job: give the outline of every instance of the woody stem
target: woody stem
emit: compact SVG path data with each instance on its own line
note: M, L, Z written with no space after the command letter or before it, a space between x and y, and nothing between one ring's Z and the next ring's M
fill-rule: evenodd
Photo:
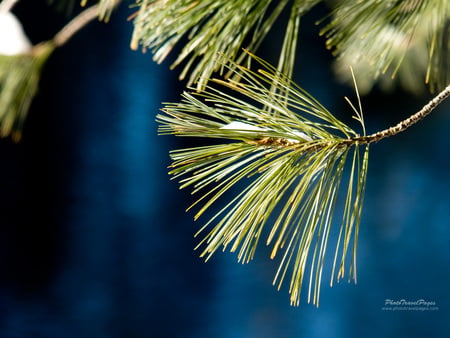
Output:
M384 130L375 133L367 136L360 136L349 139L349 142L352 141L351 143L368 144L373 142L377 142L384 138L392 136L404 131L425 117L447 98L450 96L450 85L449 85L430 101L420 110L406 119L400 122L396 125Z
M53 41L56 47L60 47L69 41L72 37L75 34L84 27L99 16L99 4L90 7L85 10L78 15L73 19L65 26L54 36ZM121 1L111 1L108 6L112 8L116 7Z
M0 13L2 12L4 13L10 11L11 11L14 6L18 1L19 0L3 0L0 4Z

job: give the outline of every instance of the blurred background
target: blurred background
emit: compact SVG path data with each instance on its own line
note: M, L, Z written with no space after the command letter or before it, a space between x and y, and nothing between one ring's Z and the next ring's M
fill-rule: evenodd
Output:
M166 168L169 164L168 150L183 146L182 141L170 136L157 136L155 117L162 102L178 101L184 85L176 79L179 69L169 71L170 60L159 66L152 62L150 53L133 52L128 48L133 24L126 19L133 11L122 5L107 25L95 22L76 35L67 45L56 51L47 64L25 128L23 142L16 144L8 139L0 139L0 337L9 338L184 338L399 337L442 337L448 335L450 264L450 137L450 101L443 104L428 118L406 132L372 146L367 188L358 246L358 284L342 282L330 288L326 279L323 283L320 308L315 308L303 299L300 308L291 308L286 287L279 292L271 284L277 266L262 246L252 264L238 265L235 254L218 252L210 262L204 263L193 250L196 243L193 235L203 222L193 222L193 214L183 212L191 199L188 191L179 191L176 182L169 180ZM354 97L353 89L340 85L334 80L330 65L331 59L313 22L325 14L320 6L303 20L296 81L333 112L352 113L342 97ZM363 98L368 133L391 126L421 108L432 96L413 97L399 90L386 94L376 91ZM51 38L66 22L66 17L45 5L46 1L22 1L15 9L33 43ZM437 303L434 311L383 310L387 299L412 301L421 300ZM258 55L272 59L273 45L280 40L275 29Z

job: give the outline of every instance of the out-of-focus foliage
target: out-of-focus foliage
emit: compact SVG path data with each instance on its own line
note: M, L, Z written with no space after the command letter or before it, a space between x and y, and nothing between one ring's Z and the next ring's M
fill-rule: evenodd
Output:
M335 67L340 78L351 82L347 67L352 66L359 75L361 92L367 93L378 79L382 88L390 88L394 85L391 78L395 78L402 87L413 92L420 92L425 88L424 83L428 84L431 91L442 90L450 81L450 0L409 0L393 1L366 0L362 1L339 1L334 10L331 21L321 32L327 37L326 44L338 58Z
M54 48L51 42L48 42L35 46L29 54L23 54L7 56L8 55L0 55L0 137L10 136L16 141L20 140L22 133L22 127L28 112L29 107L37 91L42 69L44 65Z
M351 81L348 70L349 65L353 67L360 81L360 92L367 93L378 80L382 88L388 89L398 85L414 93L423 91L427 84L431 91L442 90L450 80L450 0L405 0L391 1L369 0L331 1L332 14L330 22L324 26L322 32L327 38L326 44L337 57L335 68L338 77L344 81ZM280 49L279 70L291 77L296 53L300 18L321 0L306 0L289 1L237 0L201 1L193 0L136 0L137 9L131 48L137 49L139 45L153 53L155 61L162 62L177 44L182 48L172 67L185 64L179 78L187 78L190 85L196 83L198 89L203 89L213 72L220 70L217 54L221 53L240 64L248 60L245 53L240 53L243 47L254 53L282 11L291 5L290 15L286 28L283 45Z
M247 54L242 52L242 47L255 52L283 10L291 3L290 16L287 23L285 36L283 44L280 48L280 58L279 69L291 76L295 58L297 41L299 32L299 21L301 16L321 0L282 0L278 1L264 0L205 0L201 1L193 0L137 0L138 9L134 22L134 29L131 47L136 50L140 44L144 50L148 49L152 51L155 61L162 62L178 43L183 47L172 68L186 62L180 76L183 80L186 76L190 85L196 83L198 89L203 89L214 71L218 71L221 67L217 59L218 54L224 54L229 60L235 60L239 65L249 60Z

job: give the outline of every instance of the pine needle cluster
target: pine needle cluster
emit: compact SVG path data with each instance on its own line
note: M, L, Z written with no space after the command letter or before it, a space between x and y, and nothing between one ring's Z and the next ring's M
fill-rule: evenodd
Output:
M390 1L366 0L364 1L341 1L336 7L333 13L331 22L323 28L322 33L327 39L326 44L338 58L336 68L340 77L352 81L348 76L348 65L352 66L358 74L369 74L360 85L360 89L366 94L377 80L380 79L383 87L388 88L393 86L392 79L396 77L403 87L413 92L420 92L423 88L423 83L427 83L431 91L442 90L450 81L450 0L412 0Z
M402 87L416 93L422 91L426 82L431 91L442 90L450 80L450 2L446 0L410 0L388 1L372 0L360 1L347 0L331 3L332 11L330 22L324 26L321 33L327 37L326 45L337 57L336 72L343 81L351 81L347 67L352 66L358 74L365 74L364 78L359 75L361 93L367 93L378 81L382 88L392 88L395 83L391 79L396 78ZM218 53L222 53L239 64L245 64L246 54L241 52L242 47L255 52L283 10L290 6L290 13L279 58L278 69L288 76L292 75L298 41L300 18L321 1L317 0L270 1L256 0L199 1L195 0L136 0L138 9L134 22L134 31L131 46L136 50L140 44L144 50L149 49L154 55L154 61L162 62L176 45L181 45L181 51L172 65L173 68L184 63L184 68L180 75L181 79L188 78L188 85L196 84L197 89L203 89L212 74L221 69L215 60ZM328 20L321 20L321 25Z
M137 49L140 44L144 50L148 49L152 51L155 61L162 62L177 44L184 44L181 51L171 67L175 67L185 62L184 68L180 75L181 79L188 78L188 85L196 84L198 89L203 89L213 73L222 67L216 62L218 53L226 55L228 59L237 61L238 65L249 59L246 54L242 52L242 47L255 52L281 13L291 1L287 0L274 1L268 0L205 0L201 1L193 0L137 0L137 4L140 8L136 14L134 21L134 31L131 45L133 49ZM291 14L288 22L283 46L280 52L280 67L289 76L294 64L300 17L320 0L292 0Z
M53 44L49 42L34 47L31 53L27 54L11 55L0 55L0 137L10 136L16 141L21 140L23 125L31 103L38 89L38 85L43 67L54 48Z
M192 187L193 193L202 195L190 208L199 205L196 219L220 199L223 206L196 235L207 233L201 242L202 256L208 259L218 250L227 248L238 253L239 262L247 263L253 258L259 241L264 237L264 228L269 228L264 239L272 248L271 258L282 255L274 282L280 287L289 274L291 303L295 305L299 304L302 285L305 278L309 280L308 301L318 305L324 260L341 180L345 180L346 197L339 236L335 249L332 279L344 277L347 253L351 251L350 272L356 281L356 245L366 178L369 146L364 144L363 149L351 137L359 137L358 133L337 119L316 100L273 67L255 56L251 55L262 67L256 72L228 61L231 70L239 74L241 81L214 80L199 94L184 93L182 103L166 104L158 118L161 133L189 137L203 137L224 140L223 143L173 151L171 157L173 161L171 174L180 181L181 187ZM240 181L245 181L244 188L228 201L223 201L227 191L238 185ZM364 128L362 112L355 110L357 119ZM348 162L350 167L346 180L344 170ZM277 87L275 93L272 88L275 82ZM234 93L227 93L230 88Z

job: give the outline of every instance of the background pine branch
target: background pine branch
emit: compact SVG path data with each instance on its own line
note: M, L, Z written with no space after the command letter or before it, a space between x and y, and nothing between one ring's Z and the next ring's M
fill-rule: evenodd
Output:
M32 53L28 54L6 56L0 54L0 136L5 137L11 136L16 141L21 140L23 126L31 103L37 91L42 68L53 51L54 47L51 43L43 43L33 49Z
M321 33L327 38L326 44L338 58L336 69L341 78L352 81L347 72L348 65L352 65L358 74L367 74L360 86L364 93L368 92L377 80L381 78L383 87L389 88L393 86L392 79L397 78L402 87L413 92L421 92L424 88L420 83L427 83L432 92L442 90L450 81L450 68L448 64L450 40L449 30L450 16L450 6L447 0L427 0L385 1L369 0L362 2L341 1L335 7L331 21L323 28Z
M203 89L211 75L220 68L216 60L219 53L226 55L231 60L238 60L239 65L248 60L246 54L241 52L243 47L255 52L283 10L288 6L289 0L282 0L277 3L270 1L251 0L213 1L209 0L200 2L192 0L186 1L171 0L164 1L140 0L136 2L140 7L134 22L134 31L131 44L133 49L137 49L140 44L144 50L149 49L154 55L154 60L161 63L177 44L185 44L172 66L174 67L186 62L183 70L180 75L181 80L187 76L189 85L196 83L197 89ZM301 16L320 1L314 0L295 0L292 5L283 46L280 52L280 69L289 74L292 70L295 59L295 47L297 42L299 22Z
M101 1L96 5L84 10L67 23L60 31L56 33L53 39L32 46L25 34L20 23L10 11L16 2L1 3L9 8L0 7L0 19L2 24L0 58L0 137L6 137L11 136L16 142L21 139L23 125L32 101L37 93L39 81L45 64L55 49L63 46L80 30L96 18L107 21L111 12L121 1ZM64 3L70 6L71 2Z

